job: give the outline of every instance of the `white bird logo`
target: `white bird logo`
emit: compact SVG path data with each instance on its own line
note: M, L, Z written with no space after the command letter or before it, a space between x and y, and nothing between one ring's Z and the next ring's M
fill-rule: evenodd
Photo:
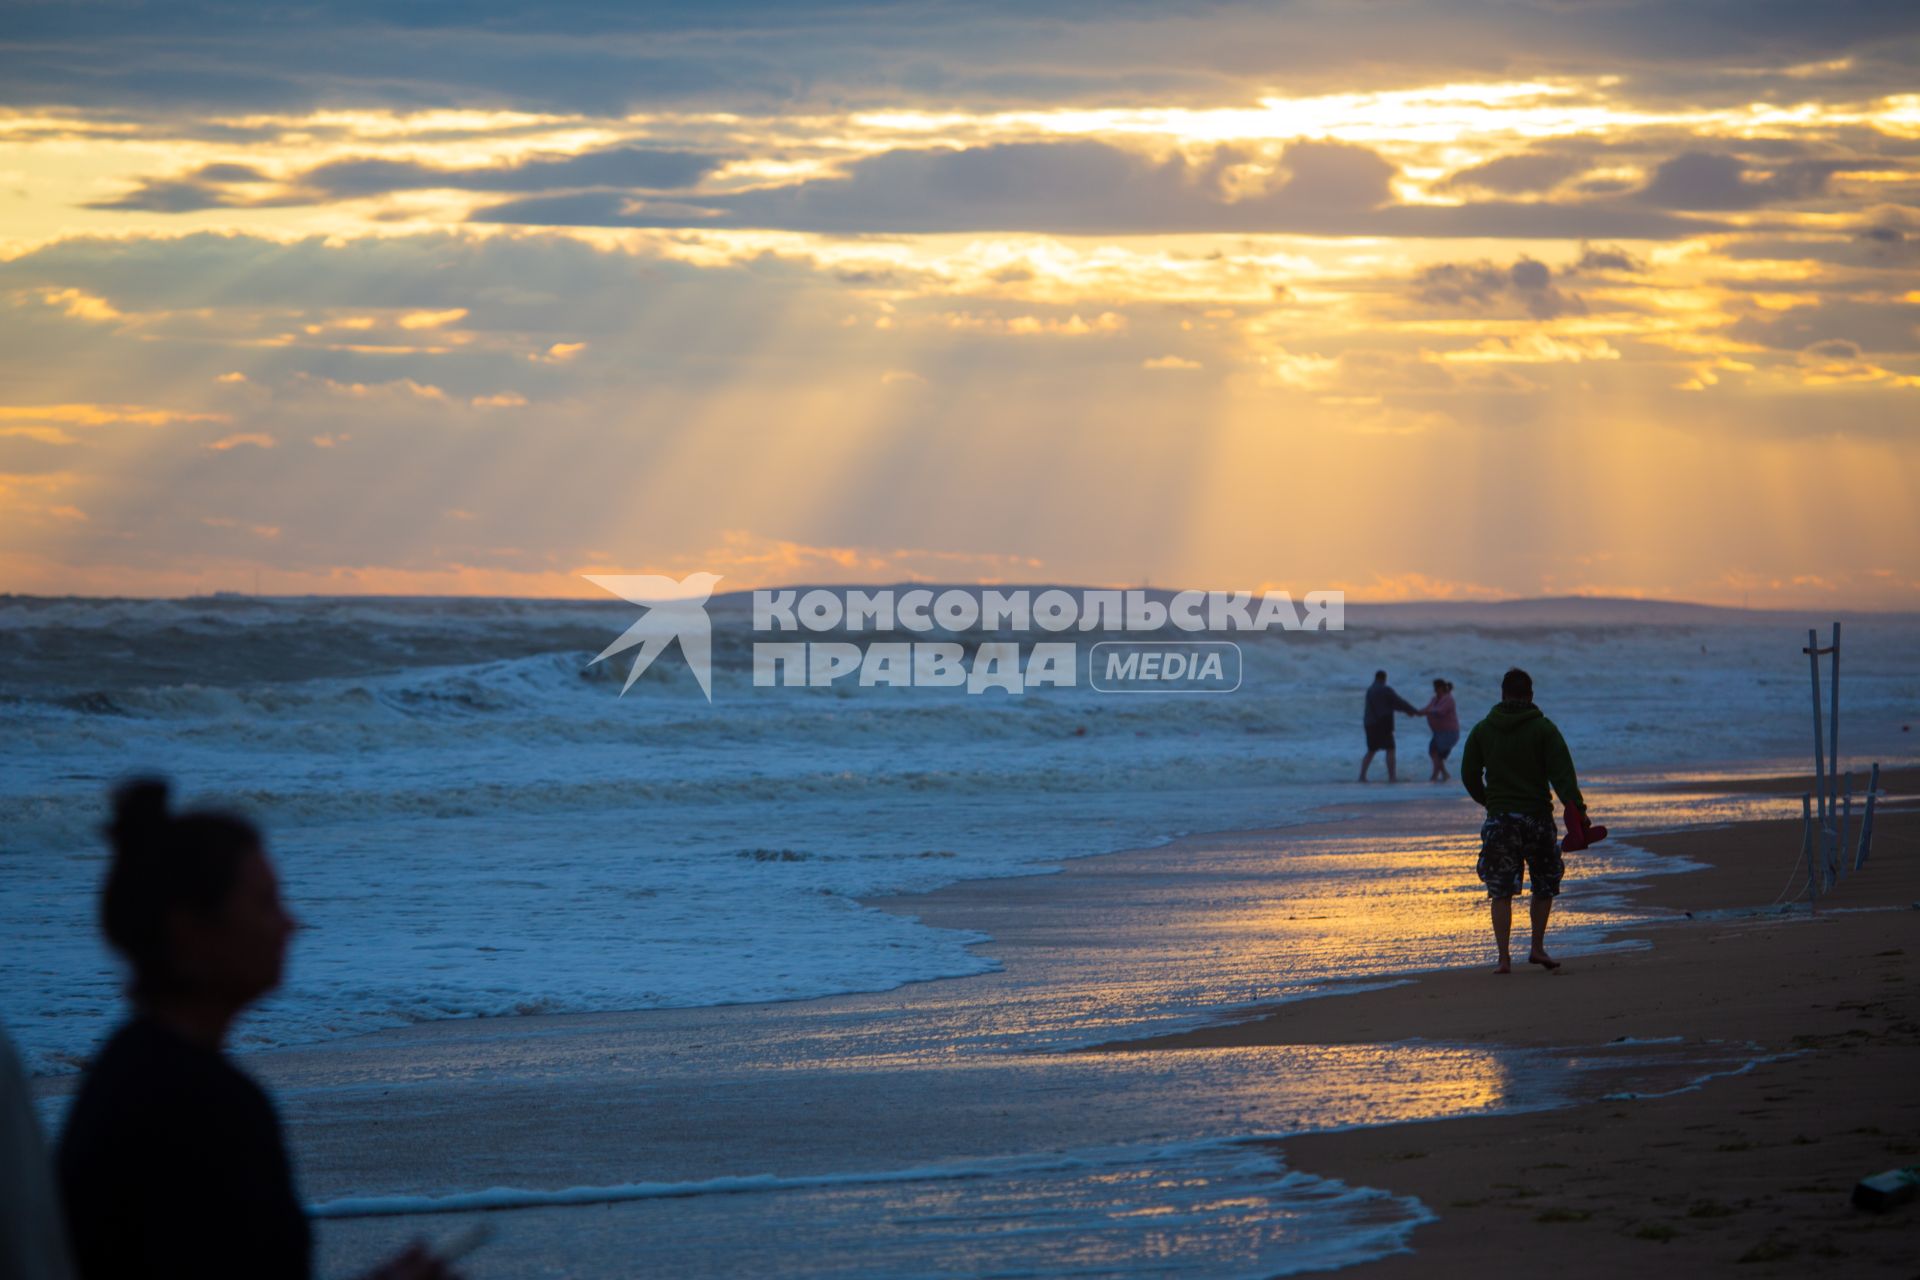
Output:
M682 653L710 703L712 699L710 679L711 625L704 607L722 576L699 571L679 581L662 575L581 575L629 602L647 607L647 611L618 638L590 662L589 666L638 644L640 648L621 691L621 697L671 642L678 638Z

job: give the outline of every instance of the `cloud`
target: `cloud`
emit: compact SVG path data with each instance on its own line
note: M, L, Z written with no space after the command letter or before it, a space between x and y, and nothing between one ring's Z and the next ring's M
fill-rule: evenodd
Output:
M545 155L498 167L440 168L416 163L371 159L337 161L311 169L290 180L289 186L334 199L419 189L444 188L478 191L524 192L603 187L650 190L671 190L692 186L723 163L724 157L693 152L625 146L568 155Z
M444 404L449 401L446 392L438 386L420 382L410 377L401 377L378 383L343 382L322 376L303 375L298 376L293 390L297 393L311 392L322 397L407 403L421 401Z
M1450 174L1440 185L1445 189L1478 189L1506 195L1546 192L1591 167L1591 161L1570 154L1545 152L1528 152L1499 157L1491 161Z
M666 204L603 194L512 202L476 214L477 221L643 226L780 227L830 232L1000 230L1105 233L1271 228L1290 217L1315 219L1366 211L1389 201L1393 167L1367 148L1329 143L1300 142L1288 147L1273 185L1251 198L1233 199L1222 181L1222 170L1242 153L1228 146L1199 161L1177 151L1161 157L1099 141L1077 140L1057 143L1013 143L978 147L892 150L854 163L843 177L813 179L780 187Z
M218 517L208 516L201 519L201 524L214 528L243 530L257 537L270 540L279 538L282 531L279 526L252 523L229 517Z
M1804 350L1807 355L1825 359L1853 361L1859 359L1861 352L1858 345L1850 341L1838 339L1832 339L1812 344Z
M1249 192L1228 184L1227 171L1248 156L1235 144L1193 158L1178 150L1160 156L1102 141L1082 139L951 148L896 149L855 161L843 175L736 193L663 200L607 191L531 197L476 210L472 221L531 225L734 229L769 228L837 234L1017 231L1058 234L1105 235L1213 232L1465 236L1635 236L1667 238L1716 230L1718 226L1618 201L1593 203L1499 202L1458 206L1396 204L1391 190L1396 167L1370 148L1346 143L1305 140L1288 143L1264 184Z
M318 236L292 241L204 232L174 237L72 237L0 262L0 291L78 289L129 315L241 312L279 318L321 312L443 317L462 310L461 327L478 332L543 331L561 335L618 326L631 311L636 290L672 288L697 281L717 285L739 278L637 254L605 250L568 239L535 236L478 241L466 235L437 233L400 237L369 236L335 241Z
M1920 376L1902 375L1865 358L1858 344L1845 340L1833 339L1814 343L1797 353L1798 374L1802 385L1815 386L1878 384L1905 388L1920 387Z
M1485 339L1469 349L1446 352L1437 358L1452 363L1515 363L1538 364L1579 363L1594 361L1619 361L1622 353L1603 338L1561 338L1536 331L1516 337L1499 336Z
M799 256L716 254L710 267L664 258L655 253L538 234L484 237L436 234L277 242L259 237L197 233L183 237L75 237L0 262L0 377L17 403L77 400L80 386L94 402L164 402L225 412L256 411L291 396L314 398L327 383L376 387L406 377L461 404L510 389L536 404L586 393L622 394L672 384L708 387L764 362L761 347L777 336L781 360L854 360L864 375L910 364L906 356L827 326L792 326L789 312L844 314L849 294L827 265ZM109 326L62 318L39 303L45 289L74 289L105 300L130 319ZM291 439L334 430L339 423L300 423ZM932 327L947 304L938 296L919 318ZM1105 308L1082 308L1082 324L1099 327ZM192 382L198 390L164 398L154 390ZM1014 313L1055 320L1051 311L1020 303ZM402 329L408 317L444 325ZM236 372L246 381L215 382ZM1071 306L1056 316L1070 324Z
M1462 384L1453 371L1428 352L1407 352L1363 347L1346 350L1331 355L1283 350L1269 351L1262 356L1262 376L1268 385L1317 394L1323 404L1357 407L1371 413L1380 411L1384 397L1399 395L1424 396L1452 392Z
M1736 211L1753 209L1772 204L1803 201L1827 195L1829 179L1836 173L1889 166L1886 160L1846 159L1799 159L1768 169L1758 169L1731 155L1690 151L1663 162L1634 199L1658 208L1704 211Z
M1587 313L1586 303L1578 296L1561 292L1552 285L1552 271L1546 264L1523 257L1505 268L1491 262L1438 264L1425 269L1414 280L1410 289L1415 300L1429 306L1487 311L1519 304L1534 319L1550 320L1563 315Z
M1743 317L1729 328L1728 335L1740 341L1781 350L1804 350L1836 342L1846 343L1857 352L1902 353L1920 352L1920 305L1904 302L1863 301L1845 298L1831 298L1774 312L1756 312Z
M1868 208L1844 226L1802 227L1776 224L1718 247L1722 257L1741 262L1825 263L1840 266L1873 270L1903 266L1920 259L1920 214L1896 204L1884 203ZM1827 277L1795 280L1796 289L1819 288ZM1852 273L1834 273L1834 278L1844 278Z
M941 316L941 322L947 329L963 332L983 332L1025 337L1034 336L1081 337L1118 334L1127 328L1127 319L1114 311L1101 312L1088 319L1076 311L1065 317L1027 314L1005 315L990 312L950 311Z
M88 427L118 424L161 426L185 422L226 422L229 416L222 413L202 412L136 404L76 403L0 405L0 423L59 424Z
M1566 269L1565 274L1571 275L1581 272L1602 272L1641 273L1646 270L1646 263L1622 249L1583 246L1581 256L1574 267Z
M348 103L409 108L516 105L615 116L672 103L752 115L809 105L930 103L946 108L1102 103L1147 97L1186 105L1252 101L1275 84L1348 90L1455 81L1494 64L1524 74L1616 74L1619 93L1678 106L1753 102L1772 83L1859 99L1911 90L1901 44L1920 24L1909 5L1853 0L1810 6L1790 0L1696 0L1681 6L1630 0L1593 4L1506 0L1381 0L1364 8L1227 0L1197 8L1067 0L1042 6L994 0L784 5L752 0L709 6L634 5L595 0L532 7L496 0L398 9L370 0L301 4L262 0L236 25L230 8L203 0L116 11L108 24L93 6L28 6L9 16L13 66L0 81L0 102L62 105L139 114L200 112L235 117Z
M407 191L444 189L480 192L544 192L585 189L674 190L693 185L724 162L724 157L688 151L622 146L567 155L540 155L510 164L480 167L439 167L413 161L367 158L337 160L307 169L275 184L252 166L224 163L205 165L181 177L142 177L131 191L84 206L92 209L184 213L214 208L298 206L372 197ZM269 190L246 192L231 189L237 186L256 187L269 183Z
M1866 225L1860 228L1853 237L1854 246L1864 249L1865 260L1874 265L1904 265L1920 259L1920 213L1898 206L1888 205L1870 211Z
M400 328L411 330L429 330L442 328L456 323L468 316L468 309L456 307L435 311L412 312L400 317L397 322Z
M149 178L140 180L133 190L113 198L87 203L83 207L99 210L141 211L163 213L188 213L249 203L217 184L204 182L192 178L176 179Z
M262 432L245 432L229 435L203 445L206 450L216 452L224 452L243 447L255 447L263 449L273 449L278 443L272 436Z
M1889 262L1904 261L1914 256L1915 239L1901 227L1883 224L1865 228L1856 234L1855 240L1868 246L1871 255Z

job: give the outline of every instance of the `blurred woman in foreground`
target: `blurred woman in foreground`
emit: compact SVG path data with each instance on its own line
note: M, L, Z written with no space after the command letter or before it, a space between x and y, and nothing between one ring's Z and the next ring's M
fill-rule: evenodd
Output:
M222 1051L229 1027L241 1011L278 986L295 922L281 903L276 878L257 830L243 819L209 811L169 814L166 783L147 779L120 788L109 833L113 854L101 899L101 921L107 940L129 966L132 1015L108 1040L87 1070L58 1144L58 1177L80 1280L128 1277L248 1277L254 1280L304 1280L311 1275L311 1238L272 1101ZM368 1280L450 1280L448 1269L416 1246L375 1271Z

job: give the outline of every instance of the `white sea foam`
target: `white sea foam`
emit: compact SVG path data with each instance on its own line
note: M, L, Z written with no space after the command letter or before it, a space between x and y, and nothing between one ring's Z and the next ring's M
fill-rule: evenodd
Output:
M544 1190L501 1187L428 1196L412 1195L344 1197L308 1207L313 1218L396 1216L610 1203L635 1200L765 1192L831 1186L857 1186L1069 1172L1149 1165L1229 1152L1245 1160L1244 1147L1253 1142L1278 1141L1284 1134L1243 1138L1205 1140L1143 1148L1113 1148L1035 1156L1012 1156L893 1169L796 1176L757 1175L729 1176L690 1182L647 1182ZM1251 1157L1252 1166L1278 1175L1278 1161L1264 1154Z
M1602 1095L1602 1101L1631 1101L1656 1099L1699 1090L1712 1080L1744 1075L1767 1063L1799 1056L1798 1051L1757 1057L1731 1068L1706 1071L1673 1088L1656 1091L1623 1091Z
M789 1239L805 1255L835 1257L848 1274L949 1273L960 1262L973 1274L1130 1274L1270 1277L1346 1266L1404 1251L1411 1232L1436 1216L1417 1199L1288 1170L1273 1147L1274 1135L958 1161L913 1167L799 1176L732 1176L693 1182L651 1182L545 1190L499 1187L450 1195L355 1197L315 1205L310 1212L320 1219L545 1209L781 1194L780 1200L757 1208L752 1235ZM726 1271L725 1258L708 1253L699 1262Z

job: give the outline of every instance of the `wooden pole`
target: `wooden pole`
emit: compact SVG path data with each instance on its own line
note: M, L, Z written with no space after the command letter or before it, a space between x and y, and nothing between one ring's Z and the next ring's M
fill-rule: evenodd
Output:
M1834 875L1836 882L1848 868L1846 854L1846 834L1849 823L1852 798L1852 778L1849 770L1845 775L1835 849L1836 856Z
M1815 812L1823 837L1827 822L1826 770L1821 719L1822 714L1818 665L1819 649L1816 630L1810 629L1807 651L1809 655L1812 689L1815 759L1816 764L1814 797L1817 801Z
M1879 766L1876 762L1871 769L1860 834L1855 856L1855 870L1864 865L1869 857L1876 797L1879 787Z
M1836 819L1835 811L1840 802L1840 764L1838 750L1839 694L1838 690L1841 634L1841 623L1836 620L1832 625L1832 665L1830 673L1830 698L1828 767L1830 772L1829 799L1829 820L1839 822L1832 848L1836 880L1844 860L1844 819Z
M1817 907L1820 873L1814 847L1814 831L1811 794L1803 793L1803 847L1802 854L1808 875L1808 891L1810 904Z

